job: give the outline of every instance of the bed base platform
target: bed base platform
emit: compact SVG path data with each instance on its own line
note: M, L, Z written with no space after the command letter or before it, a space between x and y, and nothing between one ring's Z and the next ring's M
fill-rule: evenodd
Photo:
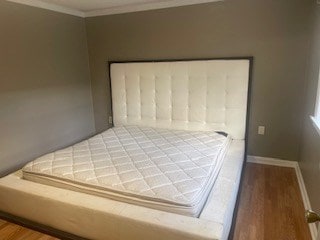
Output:
M190 217L115 201L100 197L44 185L28 181L21 178L21 170L0 179L0 210L21 219L28 219L37 224L68 233L87 239L120 240L130 239L135 240L145 239L198 240L206 240L227 239L228 237L237 196L244 156L244 141L233 141L230 147L220 173L199 218Z

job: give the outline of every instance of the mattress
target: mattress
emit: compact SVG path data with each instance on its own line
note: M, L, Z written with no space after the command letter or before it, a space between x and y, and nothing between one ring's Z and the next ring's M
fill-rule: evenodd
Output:
M133 126L124 126L112 128L87 140L81 142L72 146L43 156L27 164L23 169L23 178L40 183L64 188L104 197L124 202L194 217L199 216L221 168L225 154L231 141L230 137L214 132L173 130Z

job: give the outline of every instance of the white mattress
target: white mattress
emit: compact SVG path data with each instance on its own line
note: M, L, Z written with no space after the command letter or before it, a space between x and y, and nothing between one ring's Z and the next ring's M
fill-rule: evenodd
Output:
M105 197L116 200L170 212L191 216L198 216L218 175L227 149L231 139L215 132L203 132L162 129L132 126L112 128L87 140L70 147L45 155L26 165L23 169L23 177L28 180Z

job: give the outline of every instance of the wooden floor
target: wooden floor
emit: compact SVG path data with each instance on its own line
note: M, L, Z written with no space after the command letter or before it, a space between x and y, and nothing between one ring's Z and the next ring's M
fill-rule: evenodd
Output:
M0 219L0 240L56 240L58 239L53 237L31 230L20 226Z
M304 219L304 208L294 168L288 168L248 163L246 167L245 172L242 190L240 196L240 201L233 240L311 240L311 236L307 225ZM0 240L54 240L55 238L36 232L2 220L0 220Z
M295 171L293 168L280 167L256 164L251 163L247 163L240 198L239 206L234 235L234 240L311 240L311 235L307 224L304 219L304 207Z

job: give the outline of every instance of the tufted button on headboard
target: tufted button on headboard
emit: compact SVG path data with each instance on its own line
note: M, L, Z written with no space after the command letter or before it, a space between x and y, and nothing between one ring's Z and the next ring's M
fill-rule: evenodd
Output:
M154 62L111 63L110 68L112 91L113 117L115 126L128 125L139 125L165 128L206 131L210 130L227 132L235 139L244 139L245 137L249 74L250 59L236 60L206 60L184 61Z

